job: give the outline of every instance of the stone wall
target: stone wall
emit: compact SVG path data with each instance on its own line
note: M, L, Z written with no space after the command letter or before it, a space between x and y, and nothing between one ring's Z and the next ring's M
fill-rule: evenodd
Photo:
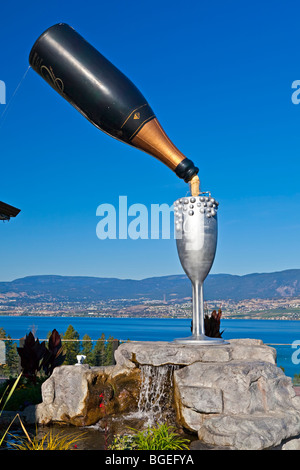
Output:
M201 346L161 342L130 342L122 344L115 353L116 365L105 367L90 367L86 365L62 366L55 369L52 375L42 386L43 402L34 409L39 423L64 422L76 425L92 425L103 419L104 408L99 406L99 395L104 397L106 416L115 417L138 411L140 391L142 386L141 372L145 366L160 367L168 365L173 367L173 387L169 387L176 414L177 425L198 435L200 441L205 444L226 447L232 449L264 449L278 446L282 441L300 435L300 397L296 396L291 380L276 365L276 351L257 340L245 339L241 340L230 340L229 344Z

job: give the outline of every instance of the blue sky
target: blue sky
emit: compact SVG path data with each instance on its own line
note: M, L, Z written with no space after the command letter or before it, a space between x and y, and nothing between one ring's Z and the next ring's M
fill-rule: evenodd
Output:
M1 4L0 27L0 79L6 83L8 103L28 66L28 55L35 40L45 29L61 21L72 26L131 79L144 94L170 138L181 151L199 166L202 190L209 190L220 201L218 249L212 273L244 274L254 272L267 272L300 267L299 232L300 105L292 104L292 81L300 79L300 52L299 3L295 1L174 1L127 1L32 1ZM119 195L127 195L129 204L169 203L186 194L187 187L172 171L152 157L113 139L95 128L45 83L33 70L29 71L8 108L0 104L0 113L6 112L0 122L1 182L0 199L22 209L17 218L0 226L0 281L37 274L85 275L106 277L139 278L182 273L174 240L98 240L96 208L103 203L117 204ZM140 171L133 173L129 163Z

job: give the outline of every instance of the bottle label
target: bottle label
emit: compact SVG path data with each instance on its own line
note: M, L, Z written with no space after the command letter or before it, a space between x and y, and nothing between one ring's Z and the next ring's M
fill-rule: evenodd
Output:
M131 141L144 125L147 122L155 118L155 114L147 102L132 111L127 117L121 126L121 130L123 135L123 139L129 142Z

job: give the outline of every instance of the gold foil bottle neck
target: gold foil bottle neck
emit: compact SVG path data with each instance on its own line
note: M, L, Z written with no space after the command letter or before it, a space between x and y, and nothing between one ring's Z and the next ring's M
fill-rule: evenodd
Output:
M155 157L168 166L173 172L180 162L186 158L176 147L168 137L156 117L143 126L136 136L132 139L131 143L134 147L138 148Z
M187 157L174 145L165 132L156 117L145 124L132 140L131 144L135 147L155 157L167 166L172 170L175 171L176 167ZM191 195L194 196L198 196L200 191L199 187L200 185L200 181L198 176L195 174L189 182Z

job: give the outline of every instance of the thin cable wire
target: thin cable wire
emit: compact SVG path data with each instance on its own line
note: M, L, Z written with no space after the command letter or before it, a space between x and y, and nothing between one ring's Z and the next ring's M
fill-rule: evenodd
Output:
M8 109L10 108L13 101L21 85L25 79L31 66L29 66L18 84L12 95L0 117L0 129L1 129L5 120L5 118L7 114Z

